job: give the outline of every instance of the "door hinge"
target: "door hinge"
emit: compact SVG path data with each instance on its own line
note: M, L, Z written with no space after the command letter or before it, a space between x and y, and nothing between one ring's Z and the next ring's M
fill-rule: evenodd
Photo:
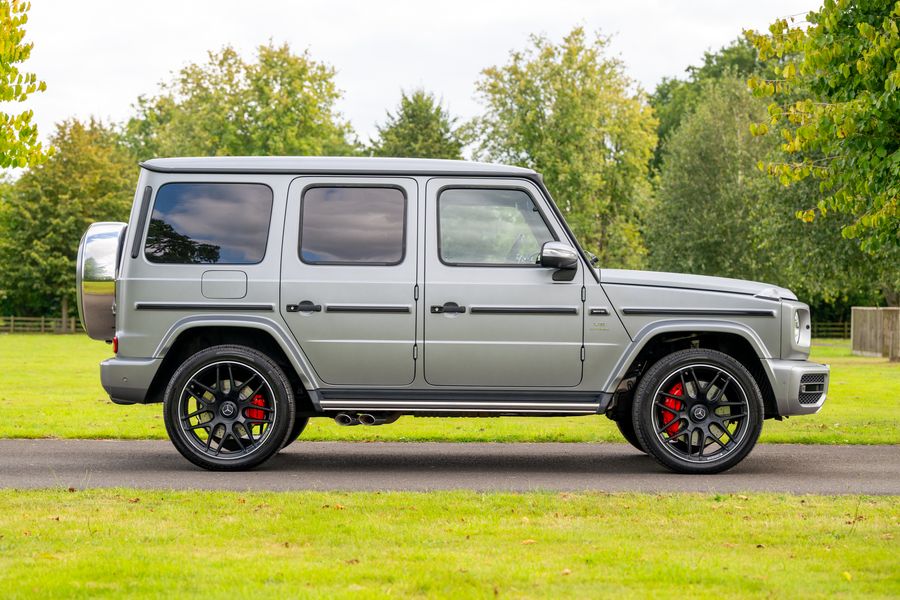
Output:
M581 348L581 352L580 354L582 363L585 359L585 348L583 345Z
M582 302L586 301L586 288L583 286L582 285L581 292L581 300Z
M415 284L414 287L414 300L416 300L416 302L419 298L419 288L418 284Z
M417 360L418 354L417 346L418 345L414 344L413 351L413 359L416 360Z

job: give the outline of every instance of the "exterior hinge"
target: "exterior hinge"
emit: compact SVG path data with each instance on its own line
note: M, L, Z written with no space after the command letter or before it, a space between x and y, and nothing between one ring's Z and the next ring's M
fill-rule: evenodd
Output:
M583 345L581 348L581 361L584 362L585 358L585 348Z
M583 286L582 285L581 292L581 300L582 302L586 301L586 288Z
M417 360L418 355L417 344L414 344L413 349L413 359L416 360Z
M414 300L416 300L416 302L419 298L419 288L418 284L415 284L414 287Z

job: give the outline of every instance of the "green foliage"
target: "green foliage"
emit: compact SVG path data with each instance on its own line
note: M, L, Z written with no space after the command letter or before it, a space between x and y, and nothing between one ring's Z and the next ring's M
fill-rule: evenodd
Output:
M378 139L373 142L371 149L372 155L387 157L405 157L461 159L466 136L462 128L456 126L457 119L453 117L441 105L434 95L418 88L410 94L403 92L400 103L395 114L387 113L387 121L382 125L377 127Z
M334 82L334 69L312 59L307 50L298 56L287 45L275 46L271 44L259 46L255 62L246 62L231 46L210 55L206 63L189 65L180 70L170 82L163 84L159 96L138 98L136 115L125 126L126 141L140 159L162 156L276 155L341 155L355 152L355 148L348 140L350 128L337 111L336 104L341 95Z
M15 65L25 62L30 56L33 44L24 42L25 32L24 27L27 22L30 3L17 0L0 0L0 103L15 102L23 102L34 93L46 90L46 83L38 80L35 74L23 72ZM33 112L28 110L15 114L0 111L0 168L21 167L37 164L45 158L42 145L38 140L38 133L36 125L32 123Z
M29 170L7 191L0 208L0 287L6 294L5 307L14 315L44 315L57 310L61 303L74 307L74 270L78 242L89 224L99 221L127 220L133 197L137 171L134 159L110 128L95 120L86 123L72 120L59 124L51 142L59 150L44 163Z
M654 154L653 167L658 170L662 162L662 155L667 141L683 120L692 111L705 83L727 77L745 77L762 72L764 68L763 64L759 61L756 49L745 38L739 38L716 52L705 52L702 65L688 67L685 71L689 74L687 79L665 78L659 83L649 99L659 122L657 131L659 140Z
M487 112L475 123L480 135L478 154L489 159L533 168L541 172L573 230L586 249L599 255L603 267L640 267L646 254L640 225L649 202L648 164L656 141L656 123L650 107L625 74L622 62L606 55L607 40L599 36L589 41L581 28L576 28L557 45L542 37L532 36L529 49L512 52L507 65L485 69L476 87Z
M807 15L809 27L795 27L783 18L771 25L768 35L750 32L746 34L775 73L773 78L751 78L750 84L757 94L774 98L766 117L753 127L754 134L763 135L770 131L782 138L786 160L765 161L760 167L786 185L810 178L818 179L820 201L807 205L800 214L806 221L831 211L850 215L853 220L842 229L845 236L858 239L863 249L873 252L885 251L884 259L897 261L899 255L892 250L900 246L900 115L900 4L883 0L826 0L822 8Z
M692 111L670 137L660 173L657 197L658 204L648 227L648 241L651 252L650 262L654 268L767 281L790 288L807 300L833 302L864 291L877 298L882 268L879 262L861 252L853 242L840 238L841 220L836 216L810 224L794 218L794 214L816 191L806 183L786 189L757 169L757 163L779 153L774 140L752 136L748 125L766 115L765 103L750 94L743 80L729 76L704 83Z

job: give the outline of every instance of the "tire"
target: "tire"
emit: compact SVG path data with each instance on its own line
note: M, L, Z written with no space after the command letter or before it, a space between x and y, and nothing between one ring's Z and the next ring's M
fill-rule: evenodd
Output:
M636 449L642 453L646 454L647 452L641 445L635 431L632 419L632 404L629 402L627 406L616 407L621 409L618 416L614 421L625 440Z
M295 423L295 402L290 383L282 369L266 355L248 347L233 345L220 345L203 350L189 357L173 374L164 394L164 420L169 437L175 447L186 459L203 468L216 471L235 471L251 469L271 458L283 445Z
M721 472L733 467L746 457L755 445L761 432L764 416L763 399L758 385L748 370L731 356L709 349L689 349L672 353L654 364L641 379L635 393L632 411L632 421L637 438L642 447L668 469L684 474L708 474Z
M282 450L298 440L308 423L309 419L306 417L295 417L294 423L292 428L285 439L280 449Z

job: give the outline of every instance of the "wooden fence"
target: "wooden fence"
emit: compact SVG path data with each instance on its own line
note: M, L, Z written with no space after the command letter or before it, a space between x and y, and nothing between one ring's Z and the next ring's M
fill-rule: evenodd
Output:
M64 326L61 318L41 317L31 317L5 316L0 318L0 333L64 333L69 334L82 332L83 330L78 319L74 318L68 319Z
M882 357L887 357L893 360L900 360L900 308L852 307L852 352L856 355Z
M851 322L817 322L813 321L811 325L811 333L813 338L840 338L847 339L851 338Z

